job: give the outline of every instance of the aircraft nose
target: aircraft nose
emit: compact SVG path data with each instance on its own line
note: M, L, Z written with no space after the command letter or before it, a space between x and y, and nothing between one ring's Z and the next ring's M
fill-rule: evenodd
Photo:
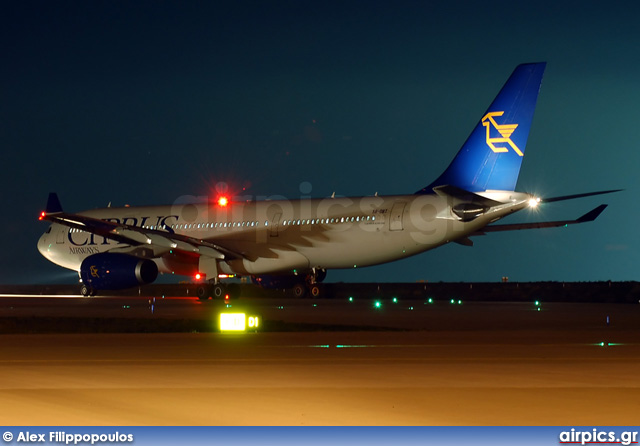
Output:
M37 246L39 252L46 258L50 257L49 253L50 245L48 242L48 234L44 233L40 238L38 241Z

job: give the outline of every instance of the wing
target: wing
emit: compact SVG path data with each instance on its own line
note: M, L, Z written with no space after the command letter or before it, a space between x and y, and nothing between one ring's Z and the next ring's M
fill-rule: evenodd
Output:
M489 225L474 233L471 235L483 235L489 232L510 231L515 230L534 229L567 226L573 224L578 224L593 221L602 213L607 206L606 204L602 204L575 220L569 220L545 222L514 224Z
M155 255L159 256L171 250L178 250L214 258L229 260L245 257L242 254L210 241L173 233L166 228L151 229L101 220L83 215L63 212L56 194L50 194L47 206L47 210L40 215L40 220L48 221L98 235L117 242L124 243L133 247L140 247L152 249Z

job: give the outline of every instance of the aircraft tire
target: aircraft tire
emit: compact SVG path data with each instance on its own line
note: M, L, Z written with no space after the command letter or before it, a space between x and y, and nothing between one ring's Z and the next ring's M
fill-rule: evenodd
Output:
M315 284L311 286L309 290L311 295L313 298L317 298L321 296L322 292L322 291L319 285Z
M216 298L223 298L225 293L225 287L222 285L218 284L213 287L213 297Z
M207 286L198 286L197 291L197 295L200 300L208 300L210 296L209 295L209 290Z
M80 288L80 294L86 297L90 296L96 293L88 286L83 284Z
M307 289L305 285L301 283L299 283L293 286L293 293L296 298L301 298L305 297L307 293Z

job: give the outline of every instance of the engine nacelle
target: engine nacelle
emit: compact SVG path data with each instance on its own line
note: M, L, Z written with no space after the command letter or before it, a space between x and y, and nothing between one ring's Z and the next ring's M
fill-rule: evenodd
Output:
M151 283L157 278L158 272L157 266L152 260L139 258L125 254L115 253L99 253L87 257L82 263L80 269L80 276L84 284L93 289L98 290L113 290L124 289Z

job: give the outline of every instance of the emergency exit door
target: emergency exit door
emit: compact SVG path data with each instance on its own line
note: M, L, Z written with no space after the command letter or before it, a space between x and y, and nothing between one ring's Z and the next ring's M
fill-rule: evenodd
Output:
M395 203L392 208L390 218L390 231L399 231L403 230L403 218L404 210L406 203L402 202L399 203Z

